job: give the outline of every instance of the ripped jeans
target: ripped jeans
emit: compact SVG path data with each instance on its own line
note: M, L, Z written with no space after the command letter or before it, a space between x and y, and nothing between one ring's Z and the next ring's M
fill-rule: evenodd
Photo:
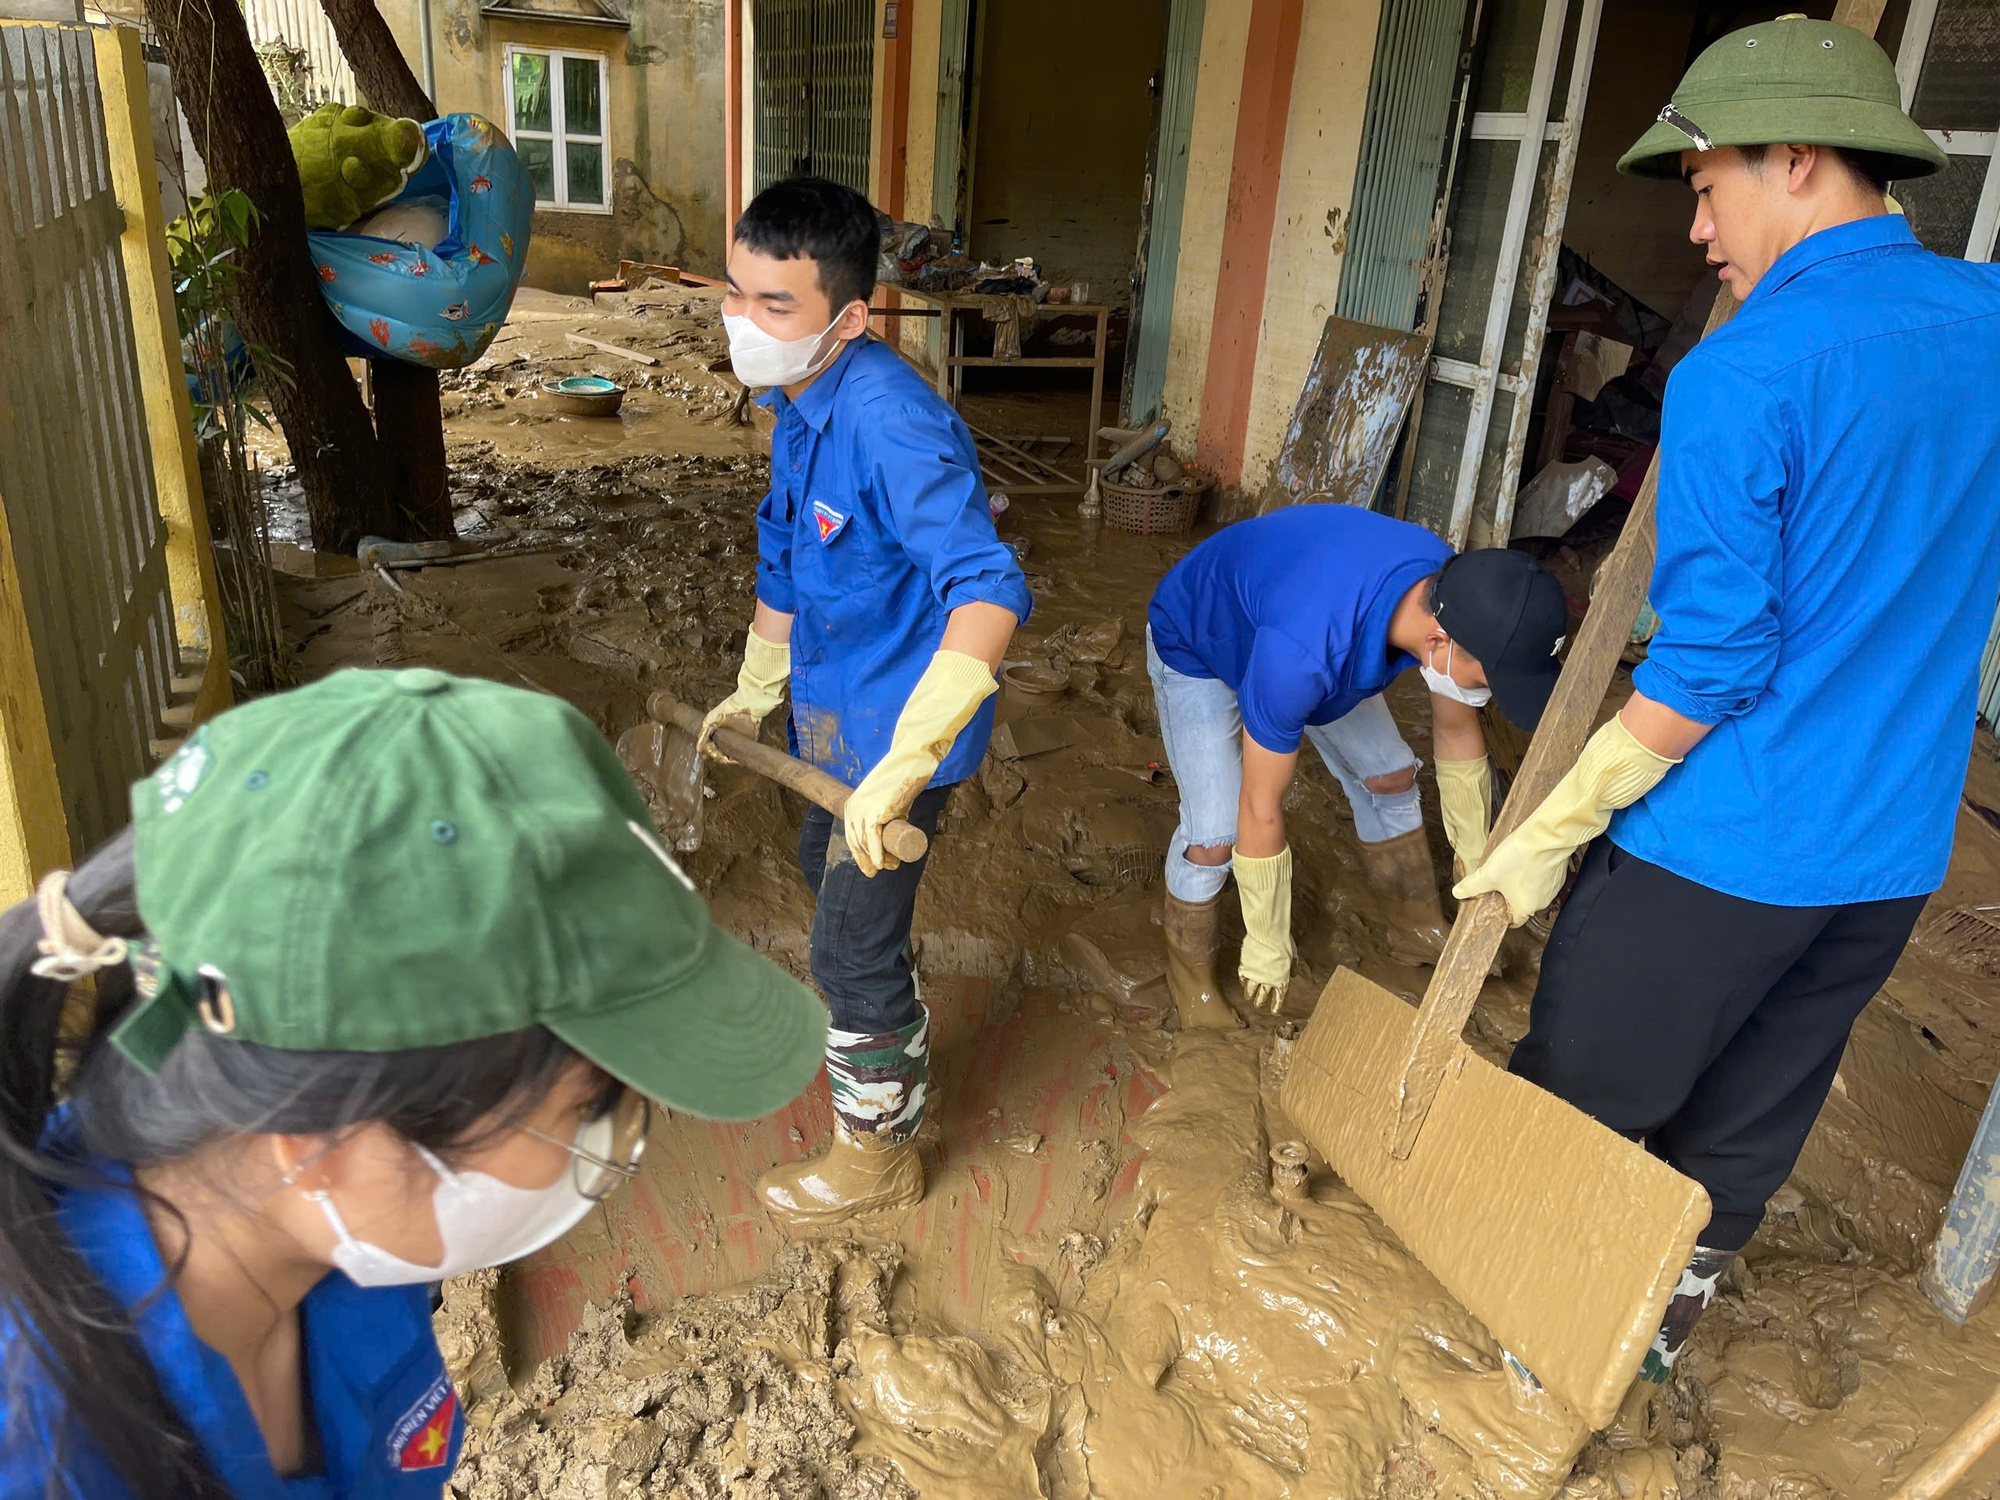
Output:
M1167 755L1180 792L1180 820L1165 861L1168 893L1183 901L1203 902L1220 893L1231 867L1198 865L1185 858L1186 849L1235 843L1242 772L1242 724L1235 691L1219 680L1189 677L1162 662L1147 632L1148 667ZM1380 843L1423 826L1416 782L1402 792L1377 793L1365 784L1421 764L1402 737L1383 698L1377 694L1330 724L1307 726L1304 733L1343 788L1353 811L1358 836L1365 843Z

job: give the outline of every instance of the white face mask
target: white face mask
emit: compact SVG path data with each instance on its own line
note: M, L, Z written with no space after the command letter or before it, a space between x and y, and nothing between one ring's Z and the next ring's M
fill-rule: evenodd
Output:
M821 354L819 344L844 315L845 310L819 333L795 340L780 340L766 332L747 316L725 314L723 320L729 340L732 369L741 382L748 387L773 387L797 384L809 378L830 363L844 342L837 340Z
M326 1191L307 1191L306 1196L318 1204L338 1242L333 1252L334 1264L359 1287L378 1287L438 1282L520 1259L564 1236L597 1204L576 1188L573 1171L567 1166L555 1182L541 1189L521 1189L479 1171L455 1172L423 1147L412 1147L439 1178L431 1200L444 1250L439 1266L419 1266L352 1235ZM608 1118L589 1123L576 1141L579 1147L601 1153L610 1147L613 1126Z
M1428 661L1420 663L1420 672L1430 691L1439 696L1473 707L1485 706L1491 699L1491 688L1471 688L1458 684L1449 674L1455 643L1448 643L1446 668L1440 671L1432 667Z

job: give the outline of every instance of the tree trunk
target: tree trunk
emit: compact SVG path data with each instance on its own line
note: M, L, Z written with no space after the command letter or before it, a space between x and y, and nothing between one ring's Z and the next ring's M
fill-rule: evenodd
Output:
M300 183L283 124L236 0L146 0L148 16L170 67L176 96L194 130L213 185L243 190L263 216L231 289L231 312L246 341L269 351L289 368L266 381L273 407L286 435L305 494L314 547L351 553L360 537L371 532L394 535L401 529L389 499L374 432L347 364L308 249Z
M381 446L391 504L407 515L401 536L414 540L451 537L453 525L437 372L398 360L373 361L374 426ZM320 0L368 106L381 113L427 121L436 114L373 0Z

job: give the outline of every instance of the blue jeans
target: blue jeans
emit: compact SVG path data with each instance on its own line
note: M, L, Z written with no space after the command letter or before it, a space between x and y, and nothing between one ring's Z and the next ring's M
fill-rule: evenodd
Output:
M929 856L865 878L848 854L838 821L821 807L809 809L799 839L800 866L817 900L808 953L811 972L828 1006L833 1029L866 1034L887 1033L912 1023L919 1013L910 941L916 895ZM930 787L918 796L906 817L932 839L952 787Z
M1242 724L1235 691L1219 680L1188 677L1162 662L1148 631L1148 663L1163 740L1180 793L1180 820L1166 859L1166 889L1179 900L1201 902L1216 896L1227 881L1229 867L1198 865L1185 858L1187 848L1235 844L1242 773ZM1416 784L1401 792L1377 793L1365 784L1421 764L1402 737L1383 698L1377 694L1332 723L1306 726L1304 734L1343 788L1353 811L1358 836L1365 843L1380 843L1423 826Z

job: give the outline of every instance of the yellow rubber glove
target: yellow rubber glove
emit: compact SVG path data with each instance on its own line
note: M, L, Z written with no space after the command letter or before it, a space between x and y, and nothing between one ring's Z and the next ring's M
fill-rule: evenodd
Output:
M1556 898L1572 851L1605 832L1612 812L1630 805L1651 790L1677 762L1645 748L1615 716L1595 733L1574 766L1527 819L1488 854L1478 869L1456 884L1453 894L1461 900L1498 890L1507 900L1511 925L1518 927Z
M903 816L930 781L957 738L987 698L998 690L994 674L983 660L955 651L939 650L916 685L898 719L889 750L851 794L845 808L845 837L850 853L865 877L901 863L883 849L882 829L889 820Z
M1292 856L1288 846L1272 857L1251 857L1236 853L1232 858L1245 928L1238 970L1246 999L1253 1007L1279 1013L1291 975L1293 952L1291 936Z
M1484 856L1490 827L1493 782L1490 758L1482 756L1475 760L1451 761L1440 759L1435 762L1443 822L1449 843L1467 873L1477 867Z
M715 729L725 724L755 736L764 718L780 704L790 678L790 646L766 641L752 630L746 634L745 648L736 689L704 716L697 741L698 751L719 762L732 763L711 742Z

